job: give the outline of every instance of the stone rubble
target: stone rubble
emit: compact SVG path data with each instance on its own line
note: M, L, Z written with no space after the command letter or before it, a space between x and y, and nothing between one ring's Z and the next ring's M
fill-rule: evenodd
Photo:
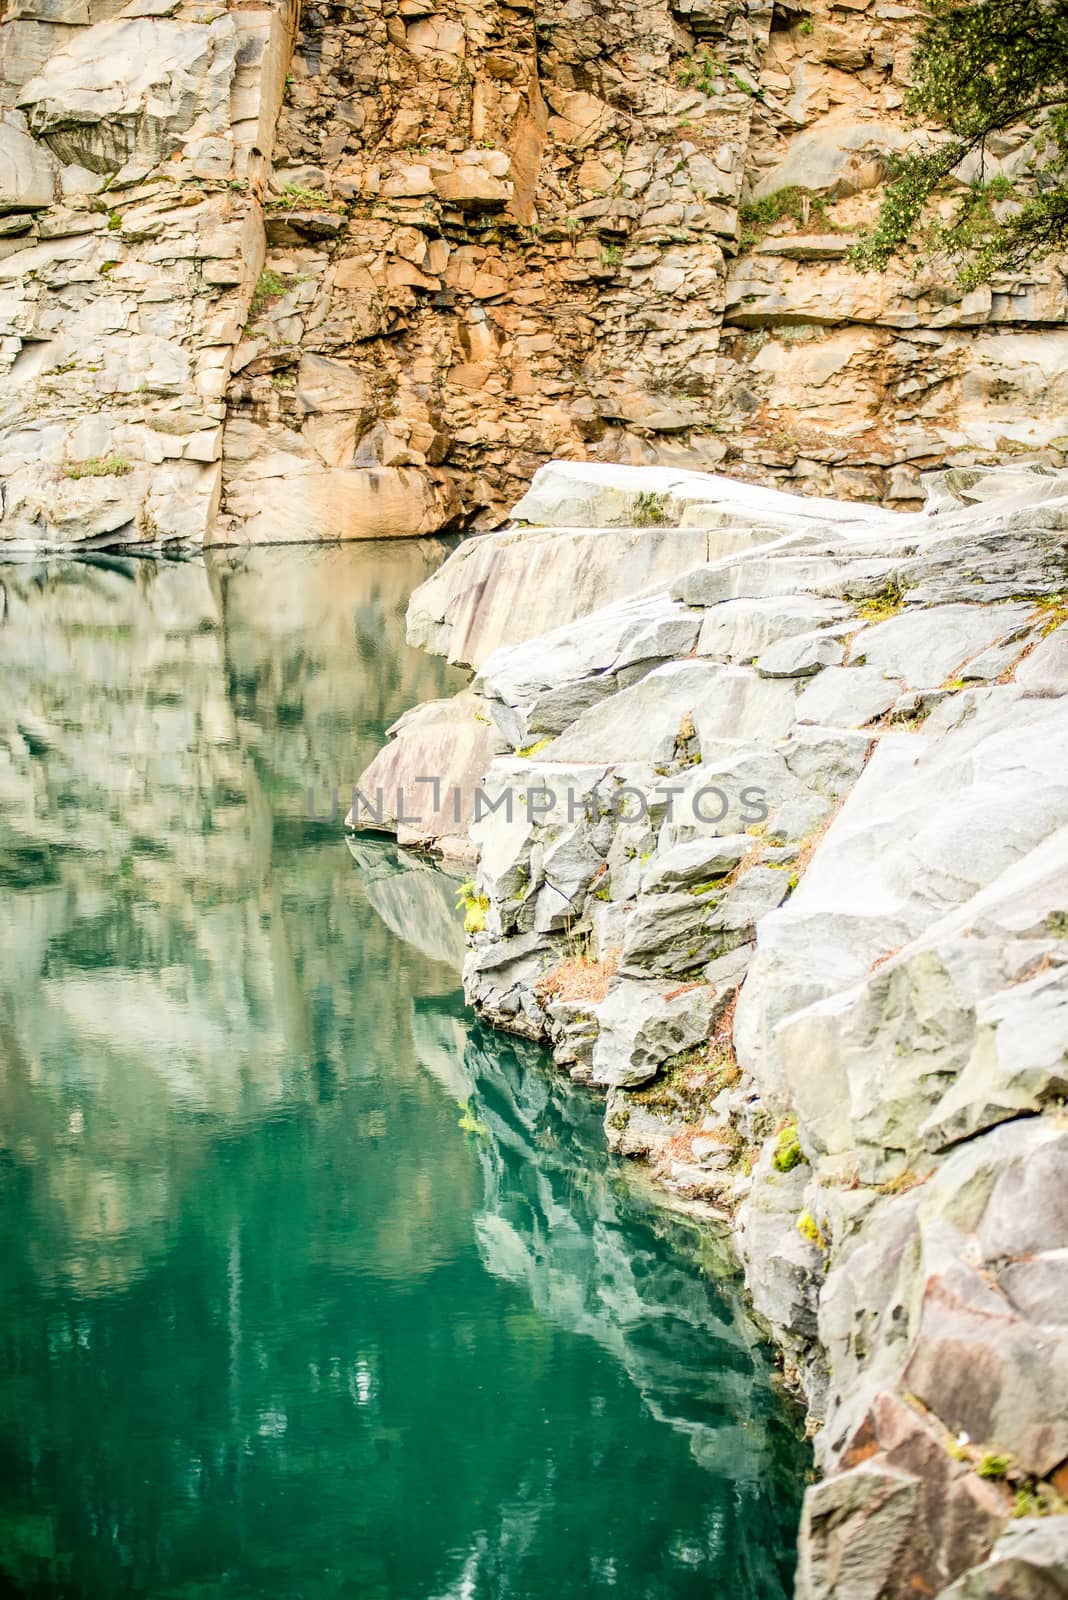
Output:
M482 663L454 718L483 709L482 782L470 793L473 750L450 745L454 723L439 705L409 715L370 771L413 774L443 725L437 772L466 791L476 858L464 979L469 1002L491 1024L548 1043L561 1070L606 1093L605 1130L612 1149L643 1161L682 1202L704 1201L730 1217L753 1301L809 1403L822 1479L806 1494L797 1600L1064 1594L1068 1570L1068 680L1065 544L1068 476L1007 469L936 477L927 512L901 514L738 486L726 479L562 464L542 469L520 507L556 508L562 527L516 528L465 543L410 601L409 629L445 656ZM678 495L671 508L725 541L757 526L763 543L714 555L652 586L640 556L617 566L614 598L598 607L573 585L576 512L605 539L630 515L632 543L660 551L671 534L641 523L642 495ZM539 584L513 605L511 644L498 590L471 577L487 546L509 557L512 595L528 547ZM462 845L431 813L408 840L455 855Z

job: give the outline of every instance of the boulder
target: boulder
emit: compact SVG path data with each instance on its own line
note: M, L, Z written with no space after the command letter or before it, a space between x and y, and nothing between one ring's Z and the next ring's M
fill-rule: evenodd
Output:
M44 65L40 73L24 84L17 99L33 130L63 162L77 164L94 172L112 173L135 161L150 170L173 155L187 136L226 135L230 129L230 90L236 63L236 31L232 18L225 13L203 24L156 17L115 18L78 31Z
M790 678L811 676L825 667L841 665L845 658L845 646L827 632L795 635L781 640L770 646L755 659L754 666L759 676L771 678Z
M500 648L487 659L475 679L475 688L488 698L496 724L516 749L546 735L560 734L586 710L653 667L675 657L689 655L696 641L701 619L664 595L620 602L543 634L536 641Z
M1014 680L1029 693L1044 694L1068 694L1068 625L1062 624L1040 640L1015 669Z
M806 635L818 628L843 622L851 613L851 608L842 602L810 596L787 596L761 599L729 600L711 608L704 615L698 646L698 654L733 661L750 663L770 648L796 635Z
M860 729L888 712L899 696L899 687L875 667L850 666L827 666L799 695L796 706L797 722L850 729Z
M435 849L449 856L472 857L468 835L474 813L475 797L495 752L495 735L482 701L469 690L449 699L425 703L408 712L387 730L388 742L360 777L345 825L351 829L372 828L394 832L400 845Z
M583 712L574 724L547 746L545 759L669 763L696 737L696 754L719 739L748 739L760 733L772 738L783 735L793 723L795 696L793 685L762 680L753 671L699 659L682 659L655 669L636 683Z
M755 841L746 834L721 837L699 837L657 852L641 873L641 891L643 895L669 892L702 884L730 874L747 853L755 849Z
M838 1005L847 1010L849 1001L830 999L866 979L871 965L919 936L972 898L1068 821L1068 783L1059 754L1068 735L1068 701L1022 700L1012 687L983 691L986 698L966 721L942 734L886 734L816 852L789 906L760 925L757 959L739 1004L735 1035L740 1058L767 1083L779 1081L786 1045L778 1025L793 1012L827 997L827 1023ZM841 1094L825 1061L819 1068L828 1101ZM810 951L819 943L822 970L813 970ZM878 1055L870 1056L870 1072L879 1074Z
M304 459L281 456L263 461L254 461L230 480L228 510L241 520L232 537L236 542L267 543L418 537L438 529L447 514L439 486L431 475L417 467L335 468L316 467ZM220 527L213 542L228 543L227 533Z
M703 984L667 985L618 978L611 984L607 997L596 1006L598 1035L593 1047L591 1083L607 1087L636 1087L650 1080L671 1057L707 1041L729 995Z
M0 214L39 210L52 205L55 199L57 164L49 151L28 135L22 118L16 113L8 113L0 119Z
M496 650L528 641L617 601L660 590L684 572L707 560L709 535L698 529L651 528L636 530L505 531L463 542L438 572L412 594L408 614L408 642L463 665L481 668Z
M837 524L842 530L893 527L896 515L881 508L807 496L796 496L717 475L660 467L641 467L595 462L552 462L538 470L530 488L512 510L516 521L544 527L575 527L646 526L655 521L667 522L691 512L699 513L707 526L751 523L785 531Z
M1068 1518L1023 1518L1009 1527L998 1540L984 1562L965 1573L942 1592L941 1600L1065 1600L1068 1595Z
M1014 637L1019 640L1019 652L1023 650L1035 608L1026 604L1010 604L994 607L967 605L946 605L927 608L909 608L886 621L863 629L853 637L849 658L894 679L906 689L932 689L960 676L969 662L990 647Z

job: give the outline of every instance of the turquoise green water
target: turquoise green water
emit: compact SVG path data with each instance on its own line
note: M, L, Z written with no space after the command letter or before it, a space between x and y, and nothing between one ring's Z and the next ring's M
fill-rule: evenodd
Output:
M482 1030L463 1014L456 973L461 941L449 881L381 841L347 847L339 828L308 820L305 791L352 783L391 719L417 700L452 690L454 674L403 646L404 599L442 554L433 544L256 553L199 564L98 563L0 569L0 1499L0 1594L47 1597L283 1597L287 1600L524 1600L605 1595L769 1600L790 1593L791 1547L807 1455L714 1240L651 1206L603 1151L598 1106L557 1077L541 1053Z

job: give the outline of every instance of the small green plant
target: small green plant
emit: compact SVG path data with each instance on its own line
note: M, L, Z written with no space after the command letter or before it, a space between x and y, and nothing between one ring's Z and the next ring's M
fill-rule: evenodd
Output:
M680 87L697 89L708 97L719 93L726 79L737 90L751 97L760 98L759 92L731 66L705 49L687 58L679 69L678 80Z
M283 277L273 270L265 269L259 275L250 302L250 316L256 316L269 301L282 297L287 291L287 285Z
M527 759L531 758L552 742L552 737L545 737L529 745L520 748L515 752L520 758Z
M752 247L773 226L782 221L791 220L798 225L807 225L811 221L824 230L837 231L828 213L828 197L799 186L788 186L742 204L739 209L740 234L739 247L744 250Z
M117 455L103 458L89 458L80 462L72 462L65 465L63 471L65 477L76 480L90 477L125 476L132 470L129 461Z
M778 1132L772 1158L772 1164L779 1173L788 1173L806 1160L800 1144L796 1118L783 1126Z
M695 897L700 897L723 889L723 878L716 880L711 880L697 884L691 887L688 892Z
M861 601L857 607L858 614L867 622L879 622L896 615L902 610L903 598L900 588L894 583L890 582L877 594Z
M1043 613L1041 632L1042 638L1068 621L1068 591L1039 598L1035 603L1039 611Z
M101 263L99 270L100 276L107 277L119 263L117 260L109 259Z
M487 896L476 894L474 880L468 877L459 886L456 899L457 908L465 910L464 929L466 934L482 933L485 929L486 914L490 908L490 902Z
M662 494L642 490L636 497L631 517L631 526L642 527L665 526L668 521L667 508L665 498Z
M605 268L611 270L617 269L623 260L623 252L621 247L617 245L607 245L602 251L602 263Z
M1047 1485L1036 1482L1017 1488L1011 1513L1012 1518L1029 1518L1063 1514L1067 1508L1065 1502Z
M327 206L331 204L329 196L322 190L306 187L293 182L284 186L278 198L268 203L273 208L297 209Z
M108 221L107 226L109 231L115 232L120 230L122 226L122 216L117 210L111 210L108 215Z
M805 1210L800 1213L796 1222L796 1228L798 1233L809 1242L815 1245L822 1251L829 1249L826 1238L811 1211Z
M569 214L565 220L565 225L568 234L573 240L581 230L581 224L579 218L573 214Z
M807 37L812 35L814 31L814 23L813 18L809 15L805 15L800 20L798 26L798 30L800 34Z
M975 1468L977 1475L981 1478L991 1480L1001 1480L1005 1478L1013 1464L1013 1457L1007 1454L987 1453L982 1456Z

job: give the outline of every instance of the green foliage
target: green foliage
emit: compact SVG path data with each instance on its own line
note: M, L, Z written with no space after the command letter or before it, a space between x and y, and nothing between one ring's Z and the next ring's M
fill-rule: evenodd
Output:
M1008 1454L987 1453L982 1456L975 1469L978 1476L983 1479L994 1480L1004 1479L1012 1466L1013 1458Z
M606 269L615 270L622 263L623 253L622 248L617 245L607 245L602 251L602 264Z
M526 746L517 749L516 754L521 758L530 759L553 741L551 736L546 736L539 740Z
M1068 4L1063 0L929 0L926 23L916 42L906 109L915 120L941 125L952 137L930 148L918 148L892 164L892 177L877 222L850 252L851 263L864 270L881 270L912 241L921 246L925 259L938 252L956 261L960 286L967 290L1001 270L1016 270L1068 245ZM1036 128L1036 163L1026 188L1017 188L1001 175L988 180L983 166L990 136L1022 123ZM969 157L978 157L977 173L947 221L936 214L933 204L941 185Z
M458 887L456 906L465 910L464 929L466 934L473 934L485 931L486 914L490 908L490 902L487 896L476 894L474 880L468 877Z
M89 477L126 476L131 470L130 462L119 456L111 456L103 458L88 458L83 461L69 463L63 467L64 476L75 480Z
M713 55L706 48L687 58L679 70L678 79L680 87L697 89L702 93L709 96L720 93L728 85L750 97L761 98L759 92L728 64Z
M826 197L799 186L788 186L756 199L743 203L739 209L740 232L739 247L744 250L750 248L775 224L788 219L799 225L807 225L811 220L818 228L834 231L834 225L828 214L829 201Z
M772 1159L773 1166L781 1173L788 1173L806 1160L801 1148L796 1120L792 1120L778 1132Z
M272 208L300 209L317 208L332 205L329 196L322 190L306 187L291 182L283 188L279 197L269 203Z
M667 508L665 498L662 494L642 491L636 496L630 524L635 527L665 526L668 521Z
M270 300L279 298L287 292L287 283L276 271L265 269L258 277L250 302L250 315L255 316Z
M1048 1484L1032 1480L1027 1484L1018 1488L1015 1495L1011 1514L1013 1518L1022 1518L1043 1517L1053 1515L1064 1515L1068 1510L1068 1505L1060 1495Z
M868 623L880 622L898 614L903 607L903 598L900 590L894 583L888 583L878 594L861 601L857 607L858 614Z
M804 1238L825 1252L828 1247L826 1237L810 1211L806 1210L801 1212L796 1221L797 1232Z
M1068 622L1068 593L1056 593L1038 599L1035 603L1041 615L1041 635L1044 637L1064 624Z
M108 231L119 231L122 226L122 215L117 211L111 210L108 215L108 221L107 225Z

